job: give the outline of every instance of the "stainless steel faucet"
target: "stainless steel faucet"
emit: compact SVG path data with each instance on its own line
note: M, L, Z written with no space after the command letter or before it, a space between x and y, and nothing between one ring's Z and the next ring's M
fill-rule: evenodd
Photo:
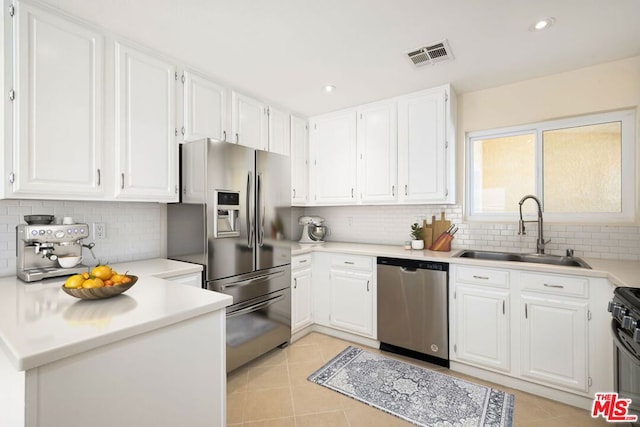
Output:
M544 242L543 231L543 216L542 212L541 203L537 197L533 195L525 195L519 202L519 213L520 217L519 222L519 228L518 235L526 235L525 226L524 224L527 222L538 222L538 232L537 246L536 254L545 254L544 249L546 244L550 242L550 240ZM533 199L537 203L538 211L538 217L537 221L523 221L522 207L523 203L528 199Z

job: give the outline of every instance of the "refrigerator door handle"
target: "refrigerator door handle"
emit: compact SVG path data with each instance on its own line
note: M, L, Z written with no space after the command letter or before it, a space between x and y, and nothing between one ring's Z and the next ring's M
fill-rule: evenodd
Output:
M258 173L257 176L257 183L256 187L257 197L257 211L259 228L258 233L258 246L263 247L264 230L265 210L264 206L262 206L263 202L262 197L262 174Z
M251 214L252 211L251 206L251 199L252 179L253 175L251 171L249 171L247 177L246 204L246 215L247 237L247 245L249 248L253 248L254 232L254 220Z

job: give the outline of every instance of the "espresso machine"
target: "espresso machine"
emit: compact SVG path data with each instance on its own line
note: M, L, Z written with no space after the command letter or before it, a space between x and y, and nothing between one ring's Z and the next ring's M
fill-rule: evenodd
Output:
M16 272L18 277L26 282L32 282L48 278L75 274L87 271L87 267L81 263L69 268L62 268L58 262L59 257L81 257L83 247L92 248L94 243L82 244L82 240L90 236L88 224L82 223L76 224L19 224L16 228L16 247L17 257Z

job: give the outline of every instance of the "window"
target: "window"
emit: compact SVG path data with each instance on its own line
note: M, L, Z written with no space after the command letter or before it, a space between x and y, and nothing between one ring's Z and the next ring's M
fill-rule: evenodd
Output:
M546 220L562 222L629 222L634 220L635 198L635 109L545 122L512 128L470 133L467 139L467 194L466 213L470 220L513 220L519 209L518 201L527 194L536 195L542 202ZM535 204L524 204L523 211L534 214L536 208Z

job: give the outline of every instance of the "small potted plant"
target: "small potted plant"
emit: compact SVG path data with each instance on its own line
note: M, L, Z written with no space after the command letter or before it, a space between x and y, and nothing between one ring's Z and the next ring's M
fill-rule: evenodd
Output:
M424 249L423 232L423 228L417 223L411 224L411 232L410 234L412 239L411 242L411 248L413 249L420 250Z

